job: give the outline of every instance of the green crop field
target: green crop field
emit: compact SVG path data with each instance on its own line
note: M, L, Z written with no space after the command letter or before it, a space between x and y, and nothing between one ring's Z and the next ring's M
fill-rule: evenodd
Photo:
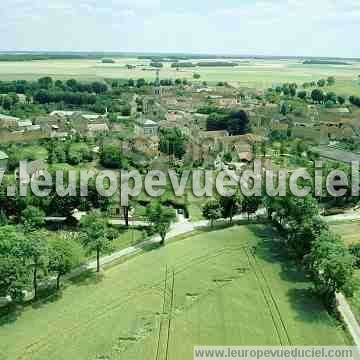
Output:
M257 88L263 88L286 82L295 82L301 83L331 76L336 76L337 84L331 89L343 95L356 94L360 95L360 84L358 76L360 75L360 62L355 62L350 65L305 65L299 60L248 60L240 59L238 67L206 67L182 68L178 70L171 68L170 63L164 63L164 67L161 71L161 78L181 78L192 79L195 72L201 75L200 81L207 81L212 84L221 81L226 81L235 86L243 86ZM135 79L142 78L150 80L155 78L155 69L149 67L150 61L131 58L118 58L114 64L104 64L99 60L49 60L18 62L0 62L0 80L29 79L36 79L42 76L51 76L57 79L63 79L74 78L85 81L90 80L101 80L107 78L127 79L131 78ZM137 66L133 69L127 69L126 64Z
M276 241L276 235L264 226L241 226L198 235L174 242L161 249L153 249L105 271L103 278L84 276L72 281L60 296L28 307L21 312L0 318L0 359L23 360L62 360L166 359L179 360L192 359L193 345L260 345L342 345L348 343L342 330L336 326L319 301L310 290L311 285L301 273L281 253L281 246Z

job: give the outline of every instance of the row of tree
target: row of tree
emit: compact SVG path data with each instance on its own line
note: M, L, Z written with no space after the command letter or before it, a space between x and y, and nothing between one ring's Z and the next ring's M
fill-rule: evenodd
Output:
M38 208L30 207L22 212L23 226L6 225L0 227L0 297L10 296L14 301L22 301L27 291L33 291L35 299L37 299L40 279L44 284L56 277L56 286L59 291L61 277L69 273L80 265L84 259L85 254L96 253L96 271L100 271L100 255L109 252L114 248L112 242L118 234L117 230L109 227L107 219L103 218L100 212L92 211L80 221L80 233L52 233L40 229L44 223L44 215ZM146 215L152 226L152 230L161 237L160 245L164 245L166 236L171 224L175 219L175 210L162 206L159 202L147 208Z
M85 253L85 249L90 252L97 249L97 244L89 232L101 222L97 219L90 217L86 218L82 227L81 239L70 234L62 234L50 233L40 229L33 222L32 225L26 223L24 227L9 225L0 227L0 297L10 296L14 301L22 301L27 291L32 291L36 300L38 298L39 282L44 282L52 278L56 278L56 285L58 290L60 287L60 278L72 270L80 265ZM106 229L104 224L103 229L105 235ZM103 248L102 244L99 248L99 251Z
M3 94L15 93L20 94L33 94L42 89L47 90L59 91L74 92L81 92L101 94L107 92L107 85L101 82L96 82L86 83L80 82L74 79L70 79L66 81L54 80L51 77L47 76L41 78L36 81L19 80L13 81L0 81L0 93Z
M350 96L349 99L350 103L358 107L360 107L360 97L356 96Z
M251 215L256 213L259 208L261 204L261 198L255 196L249 197L244 197L239 193L237 193L232 196L221 196L217 199L212 199L206 202L202 209L202 213L204 218L210 221L210 226L213 227L215 221L222 218L225 219L229 219L231 225L232 223L234 215L240 212L246 213L249 221Z
M317 201L310 195L304 198L300 198L289 195L285 197L272 197L268 196L258 197L246 197L237 194L233 196L210 200L203 206L203 216L210 221L211 226L219 218L229 218L231 223L234 214L240 212L248 213L248 217L253 214L262 206L266 209L269 219L276 227L284 238L288 254L302 264L313 280L316 290L322 297L327 305L333 306L336 292L342 291L348 294L352 294L352 279L355 259L340 237L332 233L327 225L321 218ZM351 251L355 254L360 255L359 247L354 247Z
M285 197L271 197L267 196L263 198L263 204L267 211L269 218L282 234L285 239L288 252L302 264L311 276L316 290L322 297L327 305L332 307L335 303L335 293L342 291L348 294L352 294L352 282L354 259L346 246L340 237L332 233L327 225L320 217L320 213L318 205L315 199L310 195L304 198L300 198L289 195Z

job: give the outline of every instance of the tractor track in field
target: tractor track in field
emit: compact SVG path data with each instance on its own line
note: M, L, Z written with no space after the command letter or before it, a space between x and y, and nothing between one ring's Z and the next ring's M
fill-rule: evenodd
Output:
M155 281L148 285L142 285L136 288L130 289L128 297L120 302L108 304L107 306L103 307L101 311L94 314L92 316L88 321L80 323L72 327L60 330L61 333L69 335L75 336L79 329L83 330L89 328L101 318L104 317L111 312L127 305L135 298L139 296L143 296L147 293L154 291L162 292L164 282L166 282L168 275L166 270L164 278ZM231 251L245 251L247 256L249 256L247 252L248 246L230 247L223 247L214 251L207 252L207 253L197 257L192 258L190 261L179 262L173 269L174 276L185 272L191 270L192 265L200 265L210 261ZM36 341L25 348L23 353L17 359L26 359L26 356L36 351L50 346L48 337L44 337ZM210 295L214 294L218 289L228 285L226 282L216 288L207 290L205 294L195 301L191 306L199 302ZM264 298L268 301L263 288L261 288ZM163 313L165 308L165 298L163 301ZM251 262L248 258L249 266L253 267ZM274 303L277 309L276 301L272 298ZM184 309L190 307L185 305ZM253 272L258 276L255 270ZM230 280L236 280L234 277ZM270 304L268 306L271 312ZM273 318L274 324L276 320Z
M131 292L126 299L118 303L111 303L101 309L103 310L92 315L91 319L78 325L68 328L63 328L60 332L64 334L70 334L75 335L79 329L83 330L92 326L92 324L99 320L99 318L106 316L108 313L118 309L127 305L137 296L142 296L147 293L156 290L162 291L160 287L165 280L161 279L153 282L152 284L139 286L140 287L132 289L128 292ZM186 271L190 269L192 264L201 264L209 261L212 259L221 255L229 250L228 248L222 248L214 252L209 252L198 257L194 258L189 261L178 264L179 269L175 271L175 275ZM50 346L48 337L44 337L28 345L23 352L17 359L25 359L28 354Z
M274 297L271 289L261 267L256 258L255 254L251 253L251 256L249 253L249 248L243 248L243 249L249 263L249 266L253 269L254 275L256 279L261 292L268 309L274 325L275 330L281 346L292 345L292 343L289 335L284 321L281 314L280 310ZM285 335L286 339L286 344L283 340L282 331ZM250 261L252 257L253 261ZM280 322L280 327L278 323L278 322Z

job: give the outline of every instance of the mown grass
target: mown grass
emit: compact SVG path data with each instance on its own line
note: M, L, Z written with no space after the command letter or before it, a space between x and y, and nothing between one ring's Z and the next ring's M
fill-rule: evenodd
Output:
M342 345L346 343L344 332L335 325L320 302L311 291L311 285L299 270L282 254L282 247L276 240L276 235L264 226L240 226L213 232L205 232L183 240L169 243L165 247L152 249L104 272L102 277L94 277L91 273L72 281L60 295L45 303L39 303L0 319L0 358L16 360L109 359L155 359L157 351L164 358L168 346L168 358L181 360L192 358L193 346L197 344L218 345L281 345Z

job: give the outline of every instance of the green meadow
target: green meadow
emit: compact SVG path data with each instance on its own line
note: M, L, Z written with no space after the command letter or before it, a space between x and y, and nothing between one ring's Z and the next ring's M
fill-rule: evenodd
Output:
M274 233L265 225L239 226L212 232L205 232L178 241L168 242L164 248L147 248L139 255L105 270L100 278L90 273L70 281L61 294L31 305L0 319L0 360L60 360L171 359L176 360L191 359L194 345L344 345L348 341L342 329L335 324L311 289L311 284L293 263L288 261Z

